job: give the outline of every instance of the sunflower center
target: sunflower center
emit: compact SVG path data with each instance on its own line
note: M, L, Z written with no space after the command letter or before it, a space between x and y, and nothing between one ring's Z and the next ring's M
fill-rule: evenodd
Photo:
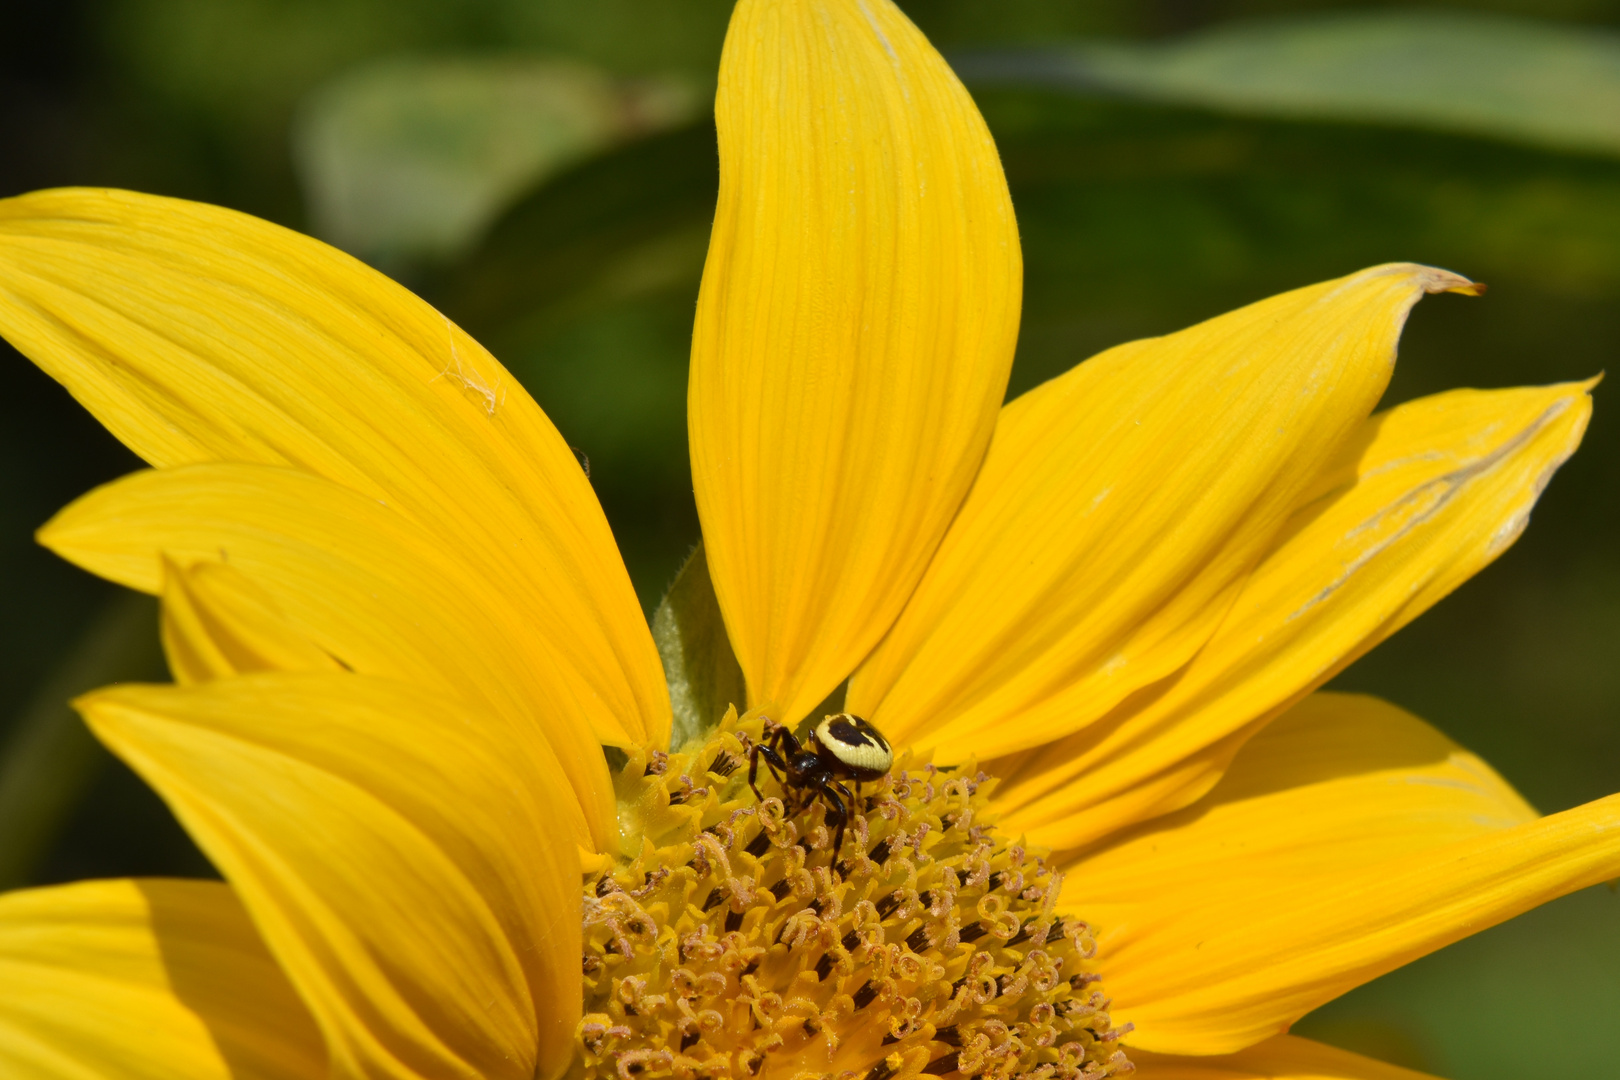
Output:
M1062 879L1038 853L997 836L986 800L994 781L971 766L950 771L901 757L887 776L861 790L836 857L822 804L808 806L760 770L761 803L747 785L749 749L759 741L763 722L728 719L712 736L677 753L637 750L616 777L622 831L636 857L587 884L584 911L584 1016L578 1029L585 1076L716 1078L835 1076L882 1080L920 1075L1091 1079L1130 1072L1092 962L1095 947L1087 924L1054 911Z

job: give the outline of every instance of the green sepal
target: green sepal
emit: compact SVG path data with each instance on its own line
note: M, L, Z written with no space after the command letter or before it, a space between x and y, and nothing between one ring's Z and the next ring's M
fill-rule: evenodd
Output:
M708 569L701 542L685 563L653 617L652 631L664 665L673 713L670 748L677 751L691 741L703 739L717 726L730 705L743 709L747 698L744 676L730 644Z

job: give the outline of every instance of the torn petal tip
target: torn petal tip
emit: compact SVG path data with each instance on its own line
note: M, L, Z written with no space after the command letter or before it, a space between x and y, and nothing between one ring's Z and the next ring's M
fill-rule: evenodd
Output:
M1425 292L1431 294L1446 292L1470 296L1480 296L1488 289L1485 284L1472 281L1464 276L1438 268L1421 267L1420 282Z

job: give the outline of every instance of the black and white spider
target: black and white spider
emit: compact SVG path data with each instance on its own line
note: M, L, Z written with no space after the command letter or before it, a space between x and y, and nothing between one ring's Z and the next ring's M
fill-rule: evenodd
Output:
M824 717L814 728L803 746L786 727L776 727L750 750L749 784L758 798L764 798L757 785L757 772L761 758L786 792L803 796L802 808L806 808L818 797L827 805L826 820L836 828L832 851L836 857L856 798L843 781L853 780L857 785L879 779L887 773L893 762L893 751L888 741L872 724L853 714L841 713Z

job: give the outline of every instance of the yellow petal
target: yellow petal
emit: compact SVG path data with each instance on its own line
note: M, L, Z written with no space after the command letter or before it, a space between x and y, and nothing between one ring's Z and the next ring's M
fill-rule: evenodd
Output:
M535 634L501 578L447 550L413 521L373 499L297 470L258 465L208 464L140 472L91 492L60 512L40 533L41 542L72 562L133 588L154 591L162 586L162 555L184 564L225 561L279 607L291 629L353 671L416 684L461 698L502 718L523 744L561 755L583 814L571 810L566 824L578 842L600 851L616 851L616 819L610 778L598 743L575 718L597 702L571 700L546 636ZM260 635L280 632L260 623Z
M1303 1014L1369 979L1565 893L1620 875L1620 795L1541 819L1488 766L1415 718L1374 698L1317 693L1251 740L1210 795L1183 810L1128 832L1069 864L1062 903L1098 927L1099 957L1117 1018L1137 1025L1130 1042L1156 1052L1186 1054L1229 1053L1281 1032Z
M1517 538L1546 482L1578 445L1591 413L1590 383L1494 391L1460 390L1414 401L1373 417L1313 486L1213 637L1185 669L1141 699L1125 703L1113 721L985 768L1004 779L996 794L1008 828L1052 848L1078 848L1118 828L1182 807L1208 791L1239 747L1253 732L1489 564Z
M694 483L715 589L754 704L773 703L789 719L806 713L851 672L896 616L958 507L982 458L1004 390L1016 339L1022 266L1011 206L995 148L976 108L943 60L890 0L742 0L735 9L723 56L717 108L722 183L694 332L689 408Z
M1407 311L1424 292L1470 287L1452 274L1410 265L1390 265L1274 297L1169 336L1112 348L1006 406L975 486L897 625L852 681L846 704L900 742L935 749L944 762L1004 754L1052 740L1096 722L1126 696L1180 668L1204 644L1306 488L1364 421L1386 385Z
M0 898L0 1074L13 1080L230 1080L309 1080L327 1075L326 1053L319 1032L228 886L213 882L111 880L13 892Z
M274 601L234 566L223 562L202 562L183 568L164 555L163 570L161 637L172 674L182 684L266 671L340 671L338 662L290 625Z
M156 466L220 460L295 466L381 499L497 580L526 614L530 634L543 641L574 700L599 702L586 713L597 728L633 741L667 739L669 711L658 655L602 512L573 454L529 396L482 347L421 300L356 260L307 237L229 210L128 192L78 189L41 192L0 202L0 333L65 386L117 436Z
M1374 1060L1340 1049L1294 1036L1280 1035L1234 1054L1203 1057L1187 1057L1154 1054L1132 1048L1128 1054L1138 1069L1132 1080L1432 1080L1428 1075Z
M406 685L341 674L262 674L185 687L124 686L98 692L77 703L98 735L157 789L233 886L327 1038L338 1075L551 1080L570 1059L581 1003L579 866L575 844L556 827L569 791L560 764L533 770L477 711Z

